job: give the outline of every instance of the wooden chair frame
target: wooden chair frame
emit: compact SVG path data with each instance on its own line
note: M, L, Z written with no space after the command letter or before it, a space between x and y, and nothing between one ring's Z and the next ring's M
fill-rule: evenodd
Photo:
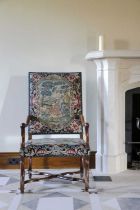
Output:
M81 72L29 72L29 115L27 118L26 123L21 123L21 136L22 138L20 154L20 167L21 171L20 180L20 189L21 193L24 193L24 186L26 183L55 178L75 180L76 181L82 181L86 184L84 190L88 192L89 184L89 124L84 122L84 117L81 115L82 111L82 77ZM37 157L45 157L43 158L52 157L73 157L75 156L80 158L80 170L76 172L68 172L57 174L52 174L44 172L37 172L32 170L32 158ZM80 136L80 138L48 138L50 134L54 135L69 134L69 135L76 134ZM46 135L47 138L41 139L38 141L33 138L32 139L33 135L42 135ZM80 178L73 178L66 175L75 173L80 173ZM25 135L27 126L28 128L28 141L25 141ZM28 168L29 169L25 170L25 159L28 159ZM26 179L25 174L27 170L29 179ZM38 178L32 175L44 175Z
M46 180L55 178L66 179L73 181L79 181L84 183L84 191L88 191L89 187L89 158L90 152L86 155L80 156L80 170L71 172L65 172L58 174L52 174L38 171L33 171L32 168L32 158L34 157L28 157L28 169L25 169L25 159L26 157L20 153L20 192L24 194L25 184L32 182L36 182L42 180ZM26 122L21 124L21 149L25 148L25 135L26 129L29 125L31 121L37 120L36 117L32 116L28 116ZM83 132L85 134L85 141L88 148L89 148L89 124L84 121L84 118L81 114L80 118L83 129L83 131L82 135L81 133L79 137L83 139ZM75 178L67 176L66 175L68 174L73 175L71 174L76 174L78 173L80 174L80 178ZM35 178L33 178L33 175L43 175L43 177ZM28 133L28 139L32 140L32 134L30 133ZM25 180L25 175L26 171L28 174L29 179Z

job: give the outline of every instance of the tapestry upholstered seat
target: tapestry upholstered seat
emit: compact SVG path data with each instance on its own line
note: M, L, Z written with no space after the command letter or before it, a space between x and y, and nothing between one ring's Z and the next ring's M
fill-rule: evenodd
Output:
M65 177L66 173L57 174L57 175L46 173L39 173L37 174L46 176L43 178L33 178L32 162L32 158L37 157L80 157L80 170L75 173L80 173L81 177L80 176L79 181L83 181L85 184L85 191L88 191L89 185L89 154L90 150L89 145L89 124L85 122L82 113L82 97L81 74L80 72L66 73L58 73L36 72L29 72L29 115L26 122L21 124L21 132L22 140L20 150L20 168L21 172L20 177L20 189L21 193L24 193L24 185L27 183L44 179L60 178ZM29 160L29 167L25 171L25 158ZM25 179L25 174L27 170L30 179ZM25 141L26 133L26 127L28 127L28 137ZM69 134L69 137L65 137L64 133L65 134ZM77 137L73 137L73 133L75 135L80 135ZM55 134L58 134L58 138L54 137ZM69 172L69 174L73 174L73 172ZM34 138L35 135L39 138Z

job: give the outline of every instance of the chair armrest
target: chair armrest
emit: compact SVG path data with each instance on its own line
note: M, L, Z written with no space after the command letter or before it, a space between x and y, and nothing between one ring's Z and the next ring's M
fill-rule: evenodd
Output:
M36 117L32 115L28 115L26 121L26 126L28 126L31 120L32 121L38 121L40 120Z

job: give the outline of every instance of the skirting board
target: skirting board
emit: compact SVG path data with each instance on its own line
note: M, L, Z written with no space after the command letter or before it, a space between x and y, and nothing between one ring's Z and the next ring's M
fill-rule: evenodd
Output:
M50 169L57 168L78 168L80 163L80 159L77 157L56 157L50 158L52 157L45 158L41 157L43 158L33 158L33 168L39 169L44 168L52 168ZM7 152L5 153L0 153L0 169L19 169L19 161L20 161L19 157L19 153L15 152ZM96 152L94 151L92 151L90 155L90 168L95 168L95 156ZM27 165L27 158L25 161L25 165Z

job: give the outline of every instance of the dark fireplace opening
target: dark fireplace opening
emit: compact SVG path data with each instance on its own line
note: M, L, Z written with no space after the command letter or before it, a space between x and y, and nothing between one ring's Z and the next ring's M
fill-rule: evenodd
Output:
M140 87L137 88L129 90L125 93L125 146L125 150L127 154L127 168L136 169L140 169Z

